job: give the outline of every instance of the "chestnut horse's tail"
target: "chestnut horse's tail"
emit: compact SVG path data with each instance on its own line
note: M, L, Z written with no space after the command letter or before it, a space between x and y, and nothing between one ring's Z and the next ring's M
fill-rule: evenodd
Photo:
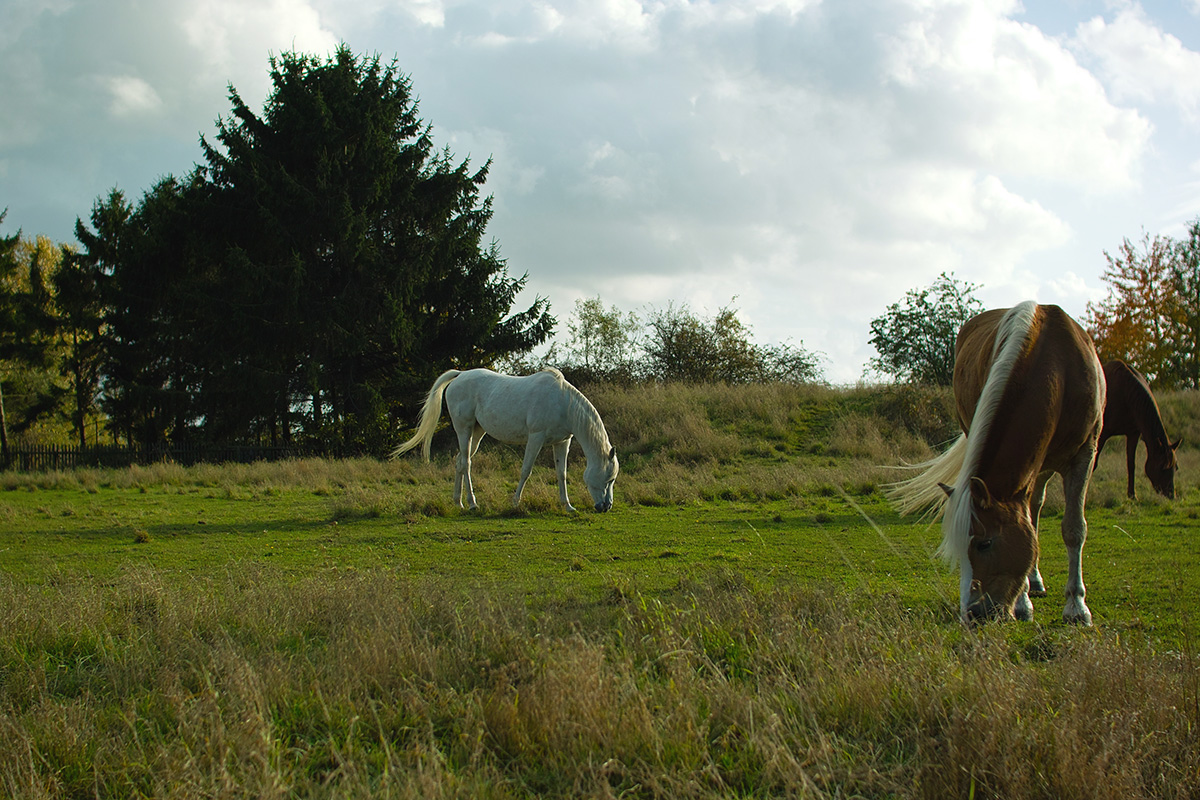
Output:
M964 464L967 451L967 434L961 434L947 450L933 459L906 468L920 471L913 477L884 486L883 491L899 514L903 515L922 510L936 518L943 513L948 496L943 486L953 487Z
M395 458L415 448L418 444L422 445L423 458L426 462L430 460L431 441L441 415L442 399L446 386L461 374L459 370L452 369L445 372L438 377L429 391L421 413L418 426L412 438L400 445L391 453L391 457Z

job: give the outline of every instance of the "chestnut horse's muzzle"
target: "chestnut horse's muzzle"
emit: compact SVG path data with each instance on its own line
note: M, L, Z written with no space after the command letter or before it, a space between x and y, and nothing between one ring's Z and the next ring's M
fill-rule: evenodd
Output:
M972 626L992 621L1010 621L1015 619L1011 606L997 602L987 594L973 596L965 611L965 622Z

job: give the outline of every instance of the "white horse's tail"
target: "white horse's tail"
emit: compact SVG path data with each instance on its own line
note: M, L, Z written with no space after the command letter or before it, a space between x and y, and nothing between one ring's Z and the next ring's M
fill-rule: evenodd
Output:
M441 415L442 399L446 386L461 374L459 370L450 369L439 376L429 391L422 409L418 426L412 438L400 445L392 452L391 457L395 458L415 448L418 444L422 445L423 458L426 462L430 460L431 441Z
M967 434L961 434L951 447L940 455L928 461L913 465L908 468L921 471L917 476L884 486L882 490L900 515L905 515L925 508L935 518L943 513L948 497L942 485L953 486L963 466L967 450Z

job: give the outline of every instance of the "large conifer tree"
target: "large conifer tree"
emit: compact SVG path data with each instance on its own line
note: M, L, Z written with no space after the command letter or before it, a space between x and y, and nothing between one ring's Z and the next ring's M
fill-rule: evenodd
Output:
M231 86L232 115L218 121L215 141L202 140L203 162L184 183L168 179L150 191L125 228L139 243L126 243L113 274L113 308L118 317L142 301L155 305L118 326L127 367L117 380L149 383L131 393L153 398L162 435L228 441L285 440L294 433L382 453L400 419L409 417L434 375L449 367L488 364L501 355L529 350L549 337L554 321L543 298L512 316L509 311L526 278L511 278L495 245L482 242L492 211L490 198L479 198L491 162L477 169L434 147L430 127L419 119L409 80L377 57L359 58L342 45L328 60L288 52L270 61L271 91L261 115L251 110ZM156 375L136 375L139 365L154 367Z

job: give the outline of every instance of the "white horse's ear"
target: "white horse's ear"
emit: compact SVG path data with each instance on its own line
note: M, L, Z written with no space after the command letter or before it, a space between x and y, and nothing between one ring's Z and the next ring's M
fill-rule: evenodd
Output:
M938 485L943 491L947 497L952 497L954 491L953 487L950 486L944 483L939 482Z
M610 451L608 455L608 460L612 460L616 457L615 446L613 446Z

